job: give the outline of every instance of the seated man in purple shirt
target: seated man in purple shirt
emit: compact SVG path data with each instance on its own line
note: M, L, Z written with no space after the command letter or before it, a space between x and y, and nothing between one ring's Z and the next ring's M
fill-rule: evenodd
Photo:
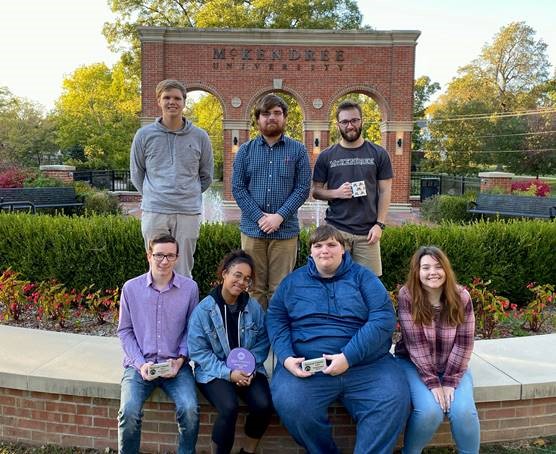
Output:
M178 242L172 236L166 235L150 239L147 256L150 267L149 272L128 281L123 286L120 304L119 324L117 332L124 352L124 373L121 383L121 401L118 417L118 437L119 453L138 453L140 449L142 408L145 401L156 387L161 387L175 403L179 435L178 454L195 453L199 423L198 404L194 378L188 361L187 338L187 327L189 318L198 301L198 285L191 279L173 272L179 252ZM152 365L167 362L169 366L159 377Z

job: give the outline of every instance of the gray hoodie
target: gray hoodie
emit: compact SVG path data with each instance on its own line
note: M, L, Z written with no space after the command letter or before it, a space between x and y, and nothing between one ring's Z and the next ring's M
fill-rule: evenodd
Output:
M211 185L213 174L213 155L211 143L206 132L185 119L183 127L175 131L168 130L161 122L161 118L157 118L155 122L139 129L134 138L131 149L130 162L131 180L142 196L141 208L145 211L167 214L201 214L201 194Z

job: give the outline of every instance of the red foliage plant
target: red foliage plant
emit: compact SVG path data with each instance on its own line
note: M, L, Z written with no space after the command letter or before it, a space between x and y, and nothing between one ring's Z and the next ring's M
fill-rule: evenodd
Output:
M530 180L525 180L517 181L512 183L511 188L512 192L524 192L528 193L533 196L544 197L548 196L550 193L550 185L544 181L539 179L532 179Z
M24 183L25 179L29 177L29 173L24 170L17 168L13 167L0 172L0 188L22 188Z

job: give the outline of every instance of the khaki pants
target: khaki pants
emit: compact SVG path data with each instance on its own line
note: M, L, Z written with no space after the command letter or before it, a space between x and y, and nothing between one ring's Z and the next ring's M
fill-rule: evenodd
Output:
M177 240L179 247L179 257L174 268L175 272L191 278L191 273L194 263L194 255L200 228L200 215L172 214L165 214L150 212L143 212L141 223L141 227L146 249L148 251L148 244L149 240L156 236L164 234L170 234Z
M253 298L257 299L264 309L268 308L268 303L277 287L283 278L293 270L296 262L298 237L282 240L256 238L250 237L242 233L241 236L241 247L254 259L256 278L250 293Z
M340 231L346 242L346 248L350 253L355 262L372 270L376 275L378 277L382 276L382 270L380 246L380 241L372 245L367 242L367 235L356 235L348 233L349 232Z

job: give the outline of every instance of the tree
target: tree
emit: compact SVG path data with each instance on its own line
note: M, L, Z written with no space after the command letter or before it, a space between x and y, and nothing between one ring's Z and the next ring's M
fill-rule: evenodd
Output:
M280 2L273 0L110 0L111 9L116 15L116 21L104 25L103 32L111 48L115 51L122 52L122 62L133 69L136 75L140 70L140 45L137 32L137 26L244 28L274 28L337 29L357 29L361 27L362 15L355 0L291 0Z
M18 97L12 94L7 87L0 87L0 160L3 167L16 166L38 166L49 160L55 155L58 149L55 143L55 127L51 117L45 114L41 106L26 99Z
M541 93L541 88L547 81L549 64L546 52L546 44L540 39L535 39L535 31L523 22L514 22L500 29L491 43L484 46L479 57L469 64L459 69L458 76L452 80L446 91L426 112L434 119L428 123L430 138L425 145L429 165L437 169L452 172L473 172L482 167L494 164L516 172L525 171L530 168L526 163L532 161L526 159L527 153L518 150L529 150L531 133L543 131L532 131L531 117L520 112L535 110L542 106L542 99L550 99ZM535 154L537 160L541 155Z
M440 84L437 82L432 82L428 76L422 76L415 80L414 85L413 115L414 120L421 120L425 123L426 110L431 97L440 89ZM413 125L412 138L412 148L413 152L412 157L412 165L416 168L420 168L420 162L422 159L423 141L423 129L421 124L417 122Z
M196 101L190 101L191 98L187 97L185 115L199 127L205 130L209 135L213 150L214 158L215 178L221 179L223 172L223 112L222 107L218 99L214 95L206 94Z
M140 108L139 81L120 62L110 69L103 63L80 67L63 81L63 91L56 103L56 121L58 129L58 143L67 156L82 148L87 159L86 163L74 162L79 166L111 168L127 168L129 164L129 151L133 136L139 125L138 115Z

